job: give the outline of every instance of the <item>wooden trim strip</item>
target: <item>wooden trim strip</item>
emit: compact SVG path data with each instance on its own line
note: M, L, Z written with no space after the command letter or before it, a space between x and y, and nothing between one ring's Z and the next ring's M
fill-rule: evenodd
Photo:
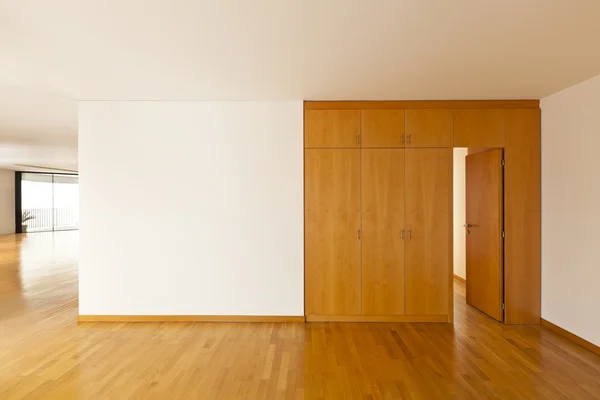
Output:
M539 100L408 100L404 101L304 101L304 110L343 109L479 109L494 108L498 109L515 108L539 108Z
M416 315L306 315L306 322L439 322L448 323L448 315L423 316Z
M451 114L452 126L450 134L450 142L451 142L449 151L450 165L450 170L448 171L450 183L449 182L448 205L448 228L447 236L449 240L448 247L448 252L447 267L448 279L447 283L448 287L448 309L448 316L447 323L454 324L454 305L455 299L453 276L454 262L454 226L453 222L454 216L453 212L454 208L454 157L452 144L454 140L454 112L452 109Z
M263 322L305 322L304 316L264 316L242 315L78 315L78 322L169 322L254 322L258 323Z
M600 347L560 327L542 318L541 321L541 325L546 328L563 337L600 356Z
M461 282L466 284L466 279L459 276L455 274L453 274L454 279Z

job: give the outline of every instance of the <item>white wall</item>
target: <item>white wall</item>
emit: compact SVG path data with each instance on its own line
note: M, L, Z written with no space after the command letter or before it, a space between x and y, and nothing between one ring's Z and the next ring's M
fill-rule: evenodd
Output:
M5 234L15 234L15 171L0 170L0 235Z
M303 105L301 101L287 102L81 102L79 106L80 225L80 315L303 315Z
M542 113L542 318L547 320L595 344L600 346L600 314L597 309L600 301L600 161L598 157L600 146L600 76L543 99L541 103Z
M454 148L454 155L453 189L454 219L454 274L462 278L466 278L466 238L464 225L466 221L466 179L465 158L468 153L468 148Z

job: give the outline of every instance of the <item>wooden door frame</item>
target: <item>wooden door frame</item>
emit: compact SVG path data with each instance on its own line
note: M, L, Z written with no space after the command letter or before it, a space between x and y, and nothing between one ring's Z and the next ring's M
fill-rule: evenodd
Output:
M427 100L409 101L304 101L304 110L348 109L352 110L375 109L501 109L505 110L505 131L504 146L489 146L492 147L503 147L506 164L504 171L504 222L506 235L504 243L504 290L505 314L504 323L509 324L540 324L541 316L541 113L538 100L449 100L431 101ZM453 288L453 268L449 268L448 275L450 289L448 322L452 323L454 303ZM451 229L450 236L450 265L453 266L453 233ZM460 147L484 147L479 143L461 143ZM450 148L454 148L454 126L452 129L453 142ZM449 202L453 204L451 189Z

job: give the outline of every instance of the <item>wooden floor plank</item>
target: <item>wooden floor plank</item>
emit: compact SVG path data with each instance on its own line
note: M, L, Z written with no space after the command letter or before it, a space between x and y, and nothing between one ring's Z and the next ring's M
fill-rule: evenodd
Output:
M89 323L77 325L77 298L78 232L60 232L0 236L0 399L127 399L131 398L170 399L321 399L354 398L376 399L391 398L416 399L600 399L600 357L540 326L505 326L465 304L465 283L455 282L455 324L423 323L168 323Z

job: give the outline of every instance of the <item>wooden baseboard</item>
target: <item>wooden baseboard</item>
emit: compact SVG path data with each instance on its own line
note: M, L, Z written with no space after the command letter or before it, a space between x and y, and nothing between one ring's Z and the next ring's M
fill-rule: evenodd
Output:
M455 280L457 280L463 283L466 283L466 279L459 276L455 274L453 276Z
M246 322L259 323L272 322L277 323L292 322L296 323L311 322L423 322L448 323L448 315L434 316L404 315L320 315L294 316L247 316L225 315L209 315L205 316L201 315L78 315L78 323L95 322L134 323L153 323L176 322L220 322L229 323Z
M541 325L559 335L575 343L596 354L600 356L600 347L560 327L542 318L541 321Z
M402 315L306 315L306 322L425 322L448 323L448 315L434 316Z
M78 315L78 322L169 322L253 322L257 323L264 322L305 322L304 316L262 316L240 315Z

